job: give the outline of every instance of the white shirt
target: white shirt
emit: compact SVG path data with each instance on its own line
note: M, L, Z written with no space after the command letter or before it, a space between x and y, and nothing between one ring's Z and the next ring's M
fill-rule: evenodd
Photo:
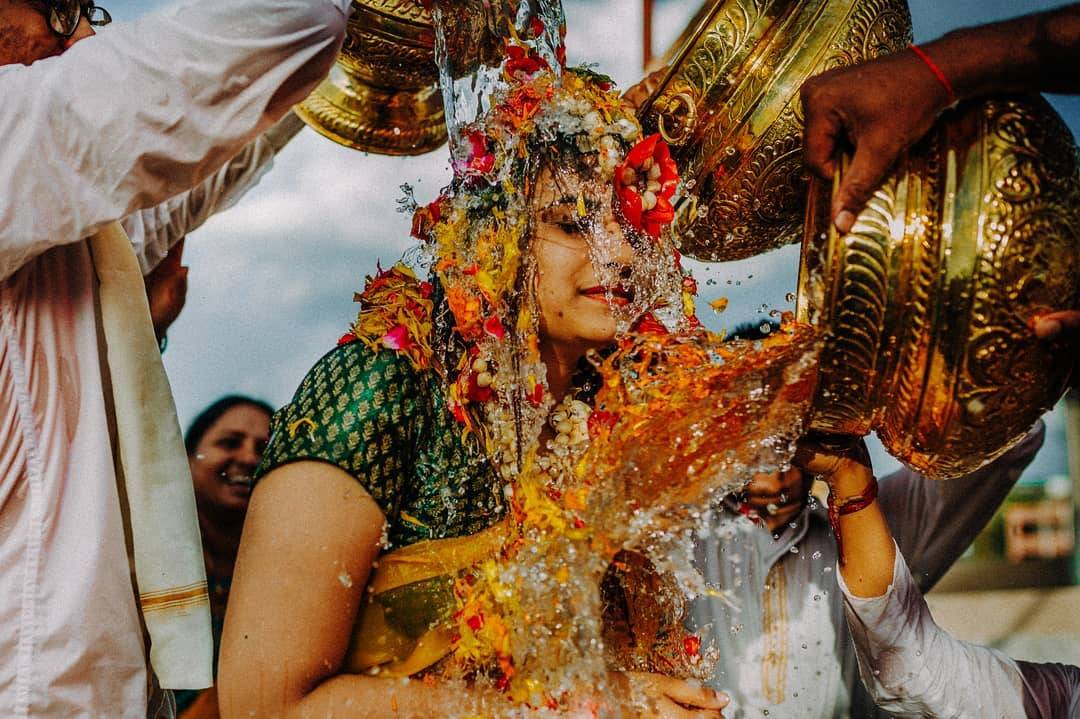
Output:
M63 55L31 65L0 67L0 135L6 139L0 158L0 430L0 694L0 716L141 718L147 714L147 672L142 633L129 571L105 407L94 295L94 276L85 239L102 226L134 213L146 269L174 237L161 219L175 216L169 209L140 213L204 181L305 95L328 70L343 36L348 0L203 0L115 27L75 45Z
M899 717L938 717L949 719L1080 719L1080 667L1016 661L997 650L956 640L937 625L901 554L897 551L891 584L883 596L862 599L852 595L837 572L864 684L880 707Z
M854 649L843 614L843 604L834 573L837 551L824 507L813 500L793 521L775 534L727 510L714 511L698 542L696 561L709 587L721 595L697 598L692 606L692 629L701 633L704 645L719 649L719 659L708 685L729 692L733 701L724 714L731 719L782 717L786 719L830 719L874 716L876 709L859 684ZM1042 444L1044 432L1041 421L1025 440L990 465L966 477L942 482L928 481L906 468L880 480L879 499L900 547L915 568L923 586L930 588L962 553L993 514Z

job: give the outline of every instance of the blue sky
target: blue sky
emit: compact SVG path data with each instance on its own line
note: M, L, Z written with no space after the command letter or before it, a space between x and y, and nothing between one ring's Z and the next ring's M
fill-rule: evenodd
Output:
M217 217L189 238L184 260L191 268L188 306L172 329L165 359L183 424L223 393L241 392L262 398L276 406L285 402L312 363L333 344L355 314L351 296L379 261L391 265L408 246L408 218L394 212L402 183L414 184L419 200L432 199L449 176L444 151L407 159L372 156L341 148L306 130L278 157L275 169L233 209ZM572 63L593 62L625 86L639 78L641 5L637 0L563 0L568 20L568 52ZM705 301L727 295L731 304L718 324L728 326L761 318L771 309L790 309L784 296L796 286L798 251L794 245L753 260L695 268ZM1033 0L910 0L916 39L923 42L957 28L1066 4ZM696 0L656 0L656 51L665 49L701 4ZM1051 438L1033 468L1033 476L1065 472L1062 417L1050 416ZM117 23L179 3L175 0L105 0ZM1080 133L1080 98L1051 98L1075 134ZM896 466L876 451L878 466Z

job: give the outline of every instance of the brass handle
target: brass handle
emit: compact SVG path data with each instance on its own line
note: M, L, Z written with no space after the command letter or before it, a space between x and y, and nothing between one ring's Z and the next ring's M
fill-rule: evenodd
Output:
M657 122L659 131L662 137L669 145L680 146L688 140L696 127L698 116L697 106L692 97L685 91L672 96L665 102L663 111L658 112ZM685 106L686 112L681 119L676 118L675 113L680 103ZM678 126L669 130L667 126L667 119L670 115L673 121L678 122Z

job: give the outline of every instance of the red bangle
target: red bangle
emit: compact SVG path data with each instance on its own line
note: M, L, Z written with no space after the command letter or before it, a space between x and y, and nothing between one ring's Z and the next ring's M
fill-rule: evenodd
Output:
M927 66L939 83L945 90L947 94L950 107L959 101L952 84L944 73L932 59L920 48L913 43L909 47L912 52Z
M860 511L868 507L876 500L878 493L878 484L875 477L871 477L867 487L862 494L849 498L841 504L836 505L830 494L828 508L828 519L836 540L840 565L845 563L839 523L840 517Z

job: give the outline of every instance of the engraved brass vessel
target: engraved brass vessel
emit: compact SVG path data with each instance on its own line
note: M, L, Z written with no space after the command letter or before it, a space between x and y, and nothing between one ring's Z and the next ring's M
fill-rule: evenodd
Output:
M299 116L317 132L339 143L359 150L391 155L417 155L436 149L446 141L443 102L438 86L438 73L435 63L435 34L429 12L417 0L354 0L343 48L329 76L298 108Z
M809 176L802 162L803 116L798 94L804 80L823 71L898 51L911 41L911 21L905 0L709 0L665 59L671 69L640 113L647 130L660 132L671 146L684 178L691 182L696 200L684 200L678 208L676 227L684 253L698 259L720 261L744 258L801 239Z
M849 236L839 236L829 220L829 193L812 192L803 242L797 315L826 331L812 426L827 432L863 435L875 429L890 453L931 478L956 477L980 467L1011 447L1065 393L1074 361L1066 346L1037 341L1029 321L1043 312L1080 308L1080 185L1076 147L1065 124L1041 97L1024 95L968 103L944 116L927 138L901 158L895 171L861 214Z

